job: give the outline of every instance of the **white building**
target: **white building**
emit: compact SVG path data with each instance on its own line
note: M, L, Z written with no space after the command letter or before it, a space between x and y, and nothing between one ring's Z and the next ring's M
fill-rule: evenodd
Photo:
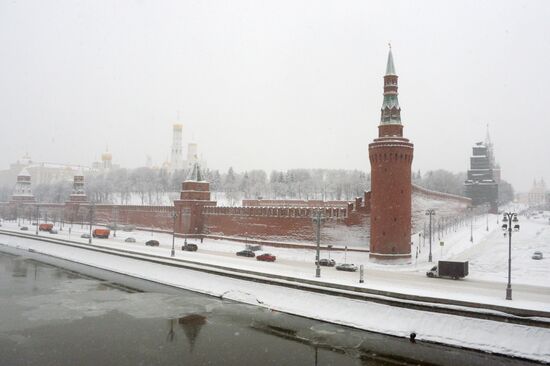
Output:
M171 171L183 169L184 167L183 155L182 134L182 124L173 124L173 132L171 152L170 165L170 169Z
M546 186L543 177L540 181L534 180L532 188L528 191L528 206L540 206L546 204L546 200L547 196Z

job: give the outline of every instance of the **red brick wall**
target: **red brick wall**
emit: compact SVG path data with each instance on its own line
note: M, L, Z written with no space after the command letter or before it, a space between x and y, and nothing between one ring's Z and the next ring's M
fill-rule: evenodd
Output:
M309 208L254 207L204 207L204 232L208 234L245 237L278 241L299 241L316 242L316 232L311 217L313 210ZM333 208L324 208L324 215L327 219L323 222L321 234L323 244L358 246L366 247L368 243L368 215L361 212L349 212L345 209Z

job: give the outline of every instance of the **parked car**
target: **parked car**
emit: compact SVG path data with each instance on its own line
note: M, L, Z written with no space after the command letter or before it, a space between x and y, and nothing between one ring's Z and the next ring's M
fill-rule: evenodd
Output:
M335 266L336 270L343 271L355 272L358 268L354 264L348 263L342 263Z
M268 253L264 253L264 254L257 256L256 259L260 261L274 262L276 259L277 258L273 255Z
M184 251L196 251L198 250L198 246L195 244L191 243L187 243L180 248Z
M155 240L150 240L145 243L146 246L159 246L159 241Z
M255 255L254 251L246 249L245 250L239 251L235 254L238 256L251 257L255 257Z
M135 226L133 225L126 225L122 227L122 230L126 232L130 232L134 230L135 230Z
M52 234L58 234L58 231L57 230L52 228L53 229L49 230L49 233Z
M86 233L84 233L79 237L89 239L91 237L90 234Z
M135 243L136 241L136 239L132 237L127 237L125 240L125 242L130 243Z
M319 260L319 265L321 266L334 267L336 263L335 261L336 260L323 258Z
M19 229L23 231L28 231L29 230L27 226L23 226Z
M542 260L543 258L543 253L540 251L535 251L532 256L532 259L537 260Z

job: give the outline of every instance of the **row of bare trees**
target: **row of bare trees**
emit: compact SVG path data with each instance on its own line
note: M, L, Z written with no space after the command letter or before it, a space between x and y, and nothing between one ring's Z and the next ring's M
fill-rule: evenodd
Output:
M362 196L364 191L370 189L370 174L357 170L308 169L292 169L284 171L275 170L268 173L263 170L254 170L239 172L230 167L225 173L215 170L207 170L203 172L205 179L210 182L210 186L215 198L225 205L239 205L242 199L287 199L352 200L358 196ZM181 188L181 184L190 172L183 170L170 173L164 170L143 167L134 169L115 169L107 172L90 174L85 177L85 191L92 202L105 203L152 205L166 205L176 198ZM454 173L444 170L437 170L424 173L419 172L413 173L413 183L432 190L460 195L463 195L465 173ZM39 202L65 202L71 193L72 183L64 181L50 184L42 184L33 188L34 194ZM500 188L502 202L510 201L513 197L513 190L510 184L503 181ZM0 187L0 201L8 201L11 194L12 187Z

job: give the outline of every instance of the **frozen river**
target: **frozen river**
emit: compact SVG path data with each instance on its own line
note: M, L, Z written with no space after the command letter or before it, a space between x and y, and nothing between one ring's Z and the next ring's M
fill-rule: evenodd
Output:
M424 365L489 364L510 365L529 364L523 361L425 343L412 343L405 339L366 332L232 302L135 279L83 266L75 271L23 257L0 253L0 365L220 365Z

